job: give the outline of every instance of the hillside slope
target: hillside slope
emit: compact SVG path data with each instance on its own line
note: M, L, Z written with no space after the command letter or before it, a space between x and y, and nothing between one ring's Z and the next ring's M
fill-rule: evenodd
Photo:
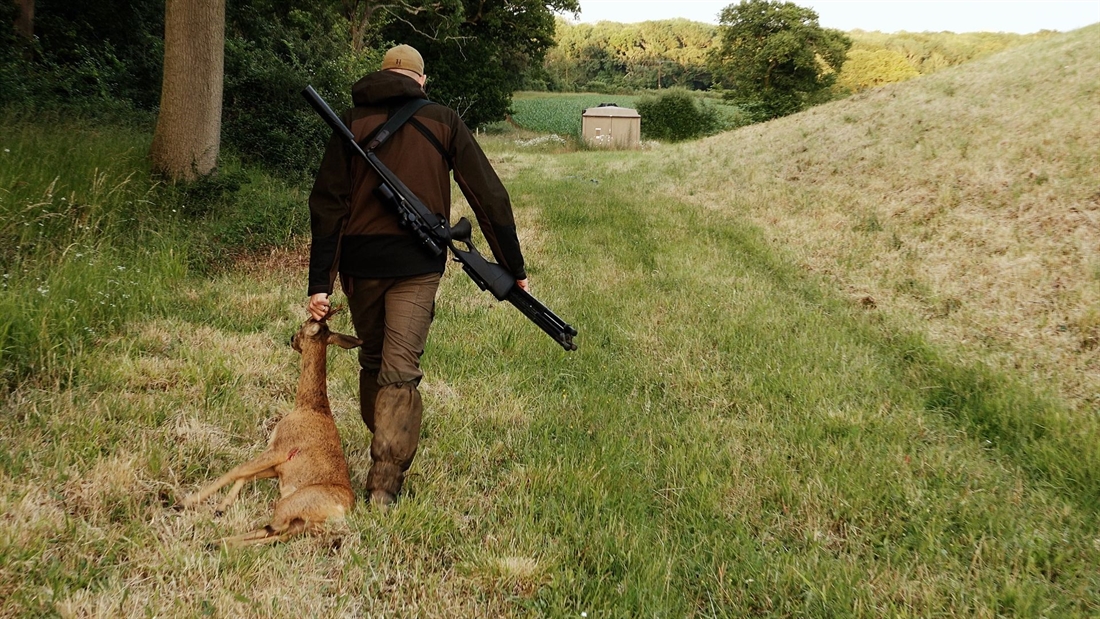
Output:
M792 116L688 145L667 159L680 171L675 192L690 182L697 203L751 219L794 253L800 263L831 278L863 305L922 327L940 341L1004 367L1025 372L1038 384L1051 385L1079 410L1095 410L1100 403L1100 54L1100 24L905 83L883 88Z

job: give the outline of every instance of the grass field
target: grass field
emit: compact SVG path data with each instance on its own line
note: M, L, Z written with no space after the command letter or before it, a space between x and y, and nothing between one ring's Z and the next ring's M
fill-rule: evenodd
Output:
M691 143L638 152L531 152L504 134L482 142L511 191L535 295L579 329L577 353L565 353L511 308L494 302L455 269L445 275L425 363L423 441L400 504L387 514L364 505L326 534L261 549L209 550L208 542L264 523L277 493L273 483L257 481L221 519L209 508L178 513L174 501L261 449L274 421L292 402L298 359L285 342L303 318L305 255L301 239L234 259L227 270L204 268L209 245L190 241L200 219L174 220L170 210L209 206L150 185L139 156L148 136L83 128L24 125L0 127L2 233L18 246L3 253L1 300L11 327L0 335L4 363L23 364L0 409L0 616L500 617L1088 617L1100 614L1100 433L1097 346L1089 345L1100 286L1096 188L1100 186L1100 76L1093 27L788 118ZM354 354L330 353L330 393L357 489L365 479L369 456L357 410ZM94 313L107 273L74 257L83 246L97 247L119 273L136 273L114 314ZM283 211L302 195L254 177L243 190L282 227L304 225ZM86 148L69 169L47 162L61 135ZM69 239L75 215L60 206L62 195L101 230ZM56 220L58 228L40 238L25 229Z

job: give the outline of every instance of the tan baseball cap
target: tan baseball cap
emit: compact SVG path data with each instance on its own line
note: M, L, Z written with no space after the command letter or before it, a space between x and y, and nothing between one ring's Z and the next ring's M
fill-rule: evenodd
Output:
M394 47L388 50L384 56L381 68L384 70L389 69L401 69L414 72L419 75L424 75L424 62L420 53L414 48L408 45L403 44Z

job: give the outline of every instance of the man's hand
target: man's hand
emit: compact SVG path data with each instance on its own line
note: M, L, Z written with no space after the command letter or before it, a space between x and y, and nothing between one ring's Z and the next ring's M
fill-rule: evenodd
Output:
M329 295L325 293L318 293L310 296L307 306L307 310L312 318L319 321L327 315L330 306Z
M529 283L527 278L520 280L516 280L516 285L520 287L523 291L529 291Z

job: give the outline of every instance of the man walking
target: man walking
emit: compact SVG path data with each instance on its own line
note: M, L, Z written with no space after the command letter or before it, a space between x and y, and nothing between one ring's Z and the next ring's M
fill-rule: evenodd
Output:
M308 311L317 320L326 314L337 273L346 294L357 336L364 342L359 352L361 414L372 435L370 450L372 463L365 486L372 504L383 506L394 502L418 446L422 415L420 360L434 313L434 300L447 255L433 256L414 235L400 226L396 212L373 193L381 180L365 161L353 157L350 148L335 133L329 141L309 199L312 239L309 268ZM526 290L527 280L508 193L467 127L454 110L435 103L422 107L375 152L432 212L450 220L451 174L471 206L495 258ZM381 70L367 75L352 86L353 106L342 118L360 144L366 144L395 111L411 100L426 98L424 62L418 51L407 45L398 45L385 53Z

